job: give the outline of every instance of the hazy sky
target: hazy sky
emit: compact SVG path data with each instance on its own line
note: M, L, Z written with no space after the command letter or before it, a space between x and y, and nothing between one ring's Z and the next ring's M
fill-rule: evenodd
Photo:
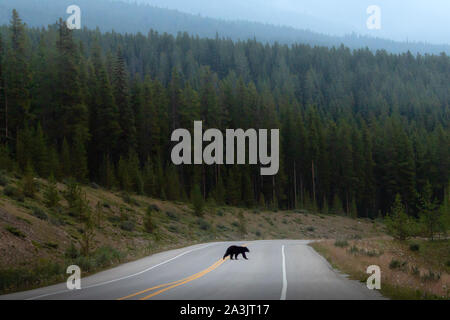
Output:
M287 25L299 28L305 28L324 33L340 35L353 32L404 41L406 40L423 41L434 43L450 43L450 0L131 0L131 2L142 2L195 14L226 19L242 19L280 25ZM378 5L381 9L381 30L372 31L367 29L366 22L368 17L366 10L369 5Z

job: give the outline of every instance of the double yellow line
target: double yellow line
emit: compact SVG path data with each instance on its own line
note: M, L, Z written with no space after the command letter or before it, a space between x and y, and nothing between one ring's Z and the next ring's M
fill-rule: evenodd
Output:
M226 257L225 259L221 259L217 261L212 265L206 269L202 271L183 279L172 282L159 285L140 291L118 299L116 300L125 300L157 289L161 289L139 299L142 300L146 300L151 298L164 292L174 288L190 282L200 278L217 268L227 260L230 258Z

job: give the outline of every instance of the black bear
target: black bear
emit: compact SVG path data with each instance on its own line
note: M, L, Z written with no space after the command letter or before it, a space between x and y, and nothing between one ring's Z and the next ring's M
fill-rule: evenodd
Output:
M226 251L225 255L223 257L224 260L227 256L230 256L230 259L234 261L233 257L237 260L238 260L237 257L241 253L244 258L244 259L248 260L245 253L248 252L250 252L248 248L247 247L237 246L230 246Z

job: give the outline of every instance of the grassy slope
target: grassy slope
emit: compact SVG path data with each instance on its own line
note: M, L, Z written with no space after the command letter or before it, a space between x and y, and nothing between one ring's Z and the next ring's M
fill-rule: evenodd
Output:
M42 192L47 182L43 180L36 180L40 190L34 198L14 199L4 195L5 185L17 186L21 183L13 177L6 177L7 183L0 187L0 291L6 292L45 285L66 279L65 267L73 263L78 264L90 273L160 251L204 242L228 240L289 239L333 239L346 237L355 239L380 236L382 228L380 223L361 219L356 220L338 216L311 214L306 211L272 211L227 207L207 206L205 216L201 218L195 216L189 204L168 202L135 195L128 198L117 192L112 192L98 188L84 187L91 207L95 212L95 206L100 202L102 215L100 225L95 229L94 250L91 257L68 258L66 254L72 243L78 246L83 226L76 218L67 214L65 210L67 203L62 200L60 210L50 210L44 206ZM156 205L160 211L156 212L153 218L158 230L151 234L144 231L143 220L148 205ZM130 221L135 228L131 231L125 230L124 221ZM67 187L60 183L57 188L62 191ZM45 215L38 213L44 211Z
M394 299L450 299L450 240L430 241L416 239L405 242L395 241L387 237L364 239L339 242L328 240L311 244L320 253L336 268L351 276L351 278L365 282L369 275L364 272L369 265L378 265L381 270L381 291L384 296Z

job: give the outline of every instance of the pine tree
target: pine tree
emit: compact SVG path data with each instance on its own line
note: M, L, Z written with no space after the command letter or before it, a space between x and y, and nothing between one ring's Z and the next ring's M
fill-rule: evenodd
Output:
M31 155L33 162L33 166L39 176L44 178L48 177L49 173L49 154L46 143L42 128L39 123L33 136L31 150Z
M400 194L397 194L393 205L389 214L385 218L385 222L389 233L395 238L401 240L405 240L414 235L414 223L412 219L406 214L405 209Z
M49 179L43 195L44 195L44 201L45 205L49 208L54 208L58 206L61 199L58 191L56 181L52 175Z
M129 150L135 150L137 146L135 117L129 101L129 91L127 81L127 77L124 56L121 48L119 48L116 61L114 66L113 79L114 94L115 102L119 111L119 122L121 130L121 134L119 139L118 146L120 154L124 154Z
M428 181L420 198L420 218L423 225L425 229L427 236L434 240L435 234L441 231L445 231L442 223L441 211L439 209L433 197L433 193L431 184Z
M31 198L35 198L36 189L36 185L34 179L34 173L32 167L30 163L28 163L25 169L21 184L22 188L22 192L24 196Z
M4 90L6 94L8 109L6 114L8 125L6 129L14 134L16 130L22 128L28 122L31 102L29 89L31 84L31 73L29 67L29 63L28 40L24 25L16 10L13 10L12 17L9 29L11 34L10 49L7 51L5 69Z
M73 40L72 30L68 29L66 23L60 18L59 25L59 37L57 43L58 54L57 55L57 87L55 97L56 108L55 112L57 116L55 124L58 127L53 130L58 135L50 138L60 139L65 136L68 140L69 144L75 144L75 139L79 148L86 143L89 137L88 124L88 109L84 103L81 90L79 65L81 60L78 47Z
M149 196L153 196L157 193L155 192L156 186L156 180L152 163L151 162L150 158L148 158L144 167L143 174L144 191L145 195Z
M72 159L68 142L67 141L65 137L62 144L61 153L60 170L63 177L73 177L72 166Z
M71 166L73 177L75 177L79 182L84 183L86 182L88 178L87 155L85 147L83 140L82 134L76 134L74 141L74 144L72 148L71 157L72 161L71 162Z
M200 190L200 186L197 184L195 184L191 193L191 200L194 210L195 215L199 216L203 216L204 214L204 200Z

